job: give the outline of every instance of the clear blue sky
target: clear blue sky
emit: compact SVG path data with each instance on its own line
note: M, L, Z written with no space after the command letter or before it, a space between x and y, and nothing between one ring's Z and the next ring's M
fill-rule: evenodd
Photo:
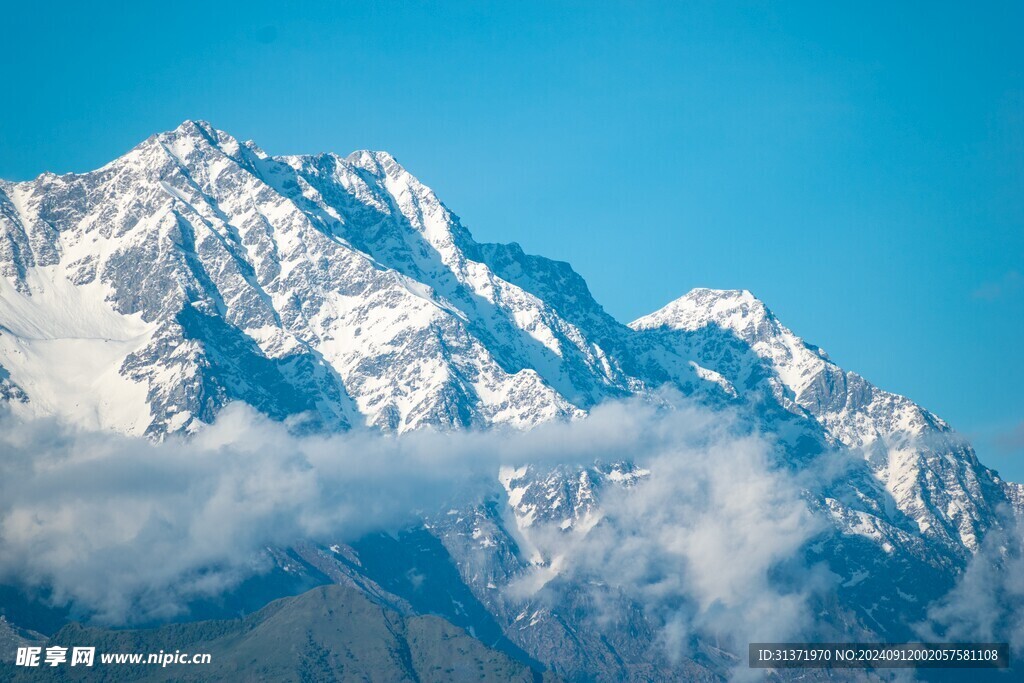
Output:
M1024 16L1023 3L762 2L748 3L372 2L297 3L152 3L32 7L27 1L6 6L0 60L5 65L0 108L0 177L23 180L44 171L83 171L99 166L152 133L198 117L276 153L387 149L436 191L481 240L518 241L529 251L571 261L609 311L625 322L659 307L695 286L751 289L791 327L882 387L908 394L974 438L984 461L1024 481Z

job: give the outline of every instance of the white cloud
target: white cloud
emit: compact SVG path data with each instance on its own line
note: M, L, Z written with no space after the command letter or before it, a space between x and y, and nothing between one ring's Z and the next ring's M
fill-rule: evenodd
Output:
M823 526L807 509L797 474L773 467L770 443L742 431L727 415L677 404L668 411L637 401L600 405L587 420L543 426L528 432L413 433L398 438L364 431L326 437L290 435L286 428L239 404L224 411L217 424L188 440L172 439L160 444L122 436L72 430L51 420L19 422L6 415L0 422L0 581L52 587L57 601L73 601L103 623L172 616L189 598L218 593L261 569L260 548L306 540L347 540L374 530L399 528L429 514L500 492L496 476L501 465L581 465L631 459L651 470L651 476L629 489L607 488L603 502L604 521L584 536L536 528L531 540L551 556L562 555L562 572L570 576L596 576L639 601L662 628L662 639L673 655L685 655L685 640L696 631L709 632L738 647L750 639L778 639L797 631L806 621L805 592L772 578L786 563L799 562L801 547Z
M1009 642L1012 651L1020 651L1024 646L1024 528L1011 510L1000 510L1001 526L990 531L952 590L930 607L927 622L919 625L918 630L924 638L936 641L983 642Z
M737 434L737 426L724 415L689 409L677 409L674 414L651 425L644 451L636 459L652 473L633 488L607 490L602 502L603 522L585 533L566 535L553 528L529 529L529 538L562 574L577 579L577 585L595 586L594 604L601 604L606 586L639 603L660 628L662 641L673 660L693 653L688 649L694 635L711 635L720 647L743 655L747 642L785 640L813 627L813 616L807 611L807 600L812 590L827 589L824 569L804 567L801 551L809 540L826 529L824 520L811 514L804 498L802 475L774 467L771 445L760 436Z
M1012 270L1007 272L997 280L984 283L973 290L972 296L977 299L993 301L1015 294L1024 287L1024 277L1017 270Z
M1008 453L1018 452L1024 449L1024 421L1021 421L1011 428L1000 432L995 435L994 442L995 447L1001 451Z

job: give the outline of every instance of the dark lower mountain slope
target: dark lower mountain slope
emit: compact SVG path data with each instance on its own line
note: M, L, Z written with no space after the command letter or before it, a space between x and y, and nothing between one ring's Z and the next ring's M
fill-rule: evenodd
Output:
M7 661L0 668L0 678L16 681L55 680L122 681L271 681L318 682L347 681L530 681L555 680L489 647L437 616L407 615L372 602L361 590L333 584L317 588L298 596L278 600L244 619L173 624L147 630L110 630L71 624L58 631L45 645L97 647L97 661L93 667L15 668ZM102 665L98 653L154 653L175 651L212 654L211 664L147 665Z

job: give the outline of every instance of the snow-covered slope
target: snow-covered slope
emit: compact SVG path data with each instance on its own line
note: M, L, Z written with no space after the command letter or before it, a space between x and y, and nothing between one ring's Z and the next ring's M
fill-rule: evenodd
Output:
M977 550L979 540L995 517L993 505L1005 502L1015 485L1005 483L979 463L972 448L938 417L904 397L877 388L858 375L837 367L821 349L806 343L778 321L768 308L749 292L696 289L658 311L633 322L630 327L648 335L700 366L711 368L733 389L776 403L791 413L819 423L829 439L862 453L874 477L894 501L896 508L915 522L917 532L952 547Z
M209 423L228 400L245 400L275 418L304 419L308 427L334 429L364 422L397 432L425 425L448 427L501 423L525 426L563 415L628 390L629 380L606 352L531 292L500 277L482 260L468 259L466 252L482 251L435 196L385 153L274 158L201 122L187 122L174 131L152 137L121 158L95 172L0 184L0 267L11 304L0 309L10 348L37 339L93 338L119 344L118 351L101 354L127 386L116 388L135 413L129 421L97 404L79 407L103 427L160 435ZM12 349L1 360L30 397L25 409L52 413L51 394L67 378L40 353L15 363ZM51 319L58 288L76 297L43 337L26 331L27 321ZM91 367L89 376L73 380L84 386L103 384L107 371ZM75 326L91 316L107 327L82 334Z

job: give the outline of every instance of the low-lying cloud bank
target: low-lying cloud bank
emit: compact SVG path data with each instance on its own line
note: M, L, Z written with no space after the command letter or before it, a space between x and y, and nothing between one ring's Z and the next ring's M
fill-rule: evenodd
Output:
M1009 642L1012 652L1018 652L1024 648L1024 523L1009 508L1000 511L1000 525L989 532L952 590L929 607L927 622L919 625L917 629L923 638L935 641L986 642Z
M590 589L589 600L612 621L622 617L621 606L613 598L620 595L639 604L660 632L659 637L671 658L690 656L695 636L712 635L718 647L742 653L750 641L786 640L813 629L813 616L806 607L812 591L827 590L836 578L820 566L807 566L802 551L809 541L828 529L826 520L809 512L804 489L820 484L820 477L834 475L817 467L800 472L774 467L772 445L760 435L739 433L727 415L700 410L678 410L646 427L657 432L637 459L650 474L631 487L611 487L601 497L601 522L584 532L565 534L557 523L526 529L527 538L550 562L535 571L540 574L552 571ZM521 579L521 590L530 589L530 575ZM602 600L613 600L613 604L602 606Z
M363 431L331 436L297 436L241 404L226 409L216 424L188 440L173 438L157 445L142 439L74 430L50 420L19 421L9 415L0 417L0 582L52 588L53 600L90 611L96 621L115 624L172 616L190 599L219 593L263 569L260 550L269 545L285 546L300 540L353 540L371 531L396 529L451 507L502 494L497 475L501 465L555 466L631 460L652 473L633 487L609 487L602 500L603 521L584 535L539 527L530 530L531 542L558 562L563 578L594 577L635 599L662 629L661 637L671 654L686 654L686 641L697 632L713 632L732 643L792 636L807 620L805 597L813 583L811 569L800 567L802 587L781 588L773 577L780 566L799 561L801 548L823 529L823 522L809 512L802 490L808 482L773 467L770 442L744 431L726 415L676 402L670 410L634 400L600 406L586 420L545 425L527 432L412 433L397 438Z

